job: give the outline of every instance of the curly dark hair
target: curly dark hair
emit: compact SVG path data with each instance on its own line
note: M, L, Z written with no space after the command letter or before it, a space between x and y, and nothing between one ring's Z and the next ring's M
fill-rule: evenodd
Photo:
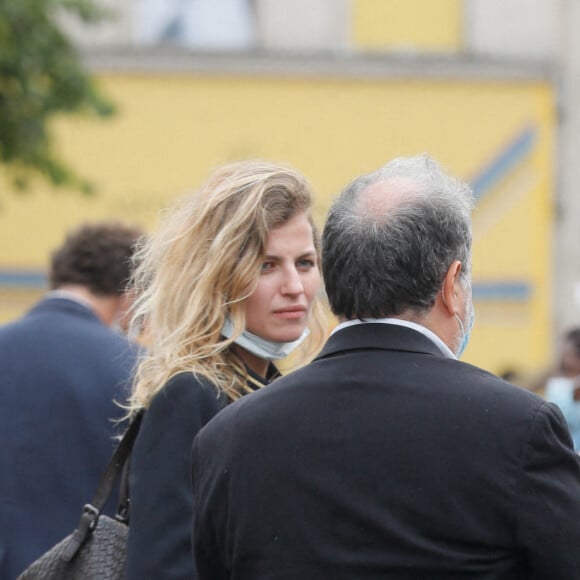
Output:
M119 222L85 223L69 232L62 246L52 254L49 278L51 290L67 284L77 284L87 287L91 292L101 295L121 294L132 273L132 258L138 241L143 233L140 228L123 224Z
M576 354L580 356L580 327L576 327L567 331L564 336L564 340L572 344L576 353Z

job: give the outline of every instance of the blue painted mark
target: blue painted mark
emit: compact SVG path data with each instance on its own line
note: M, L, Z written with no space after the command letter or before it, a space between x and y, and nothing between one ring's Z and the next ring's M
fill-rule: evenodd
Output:
M535 142L537 132L534 126L528 125L516 137L516 138L511 142L474 177L470 180L474 191L475 199L478 201L490 190L530 152Z
M15 288L38 289L46 289L47 285L47 278L45 273L37 270L7 269L0 269L0 287Z
M513 281L511 282L473 282L472 287L474 300L481 301L511 301L521 302L529 300L532 295L532 284L522 281Z

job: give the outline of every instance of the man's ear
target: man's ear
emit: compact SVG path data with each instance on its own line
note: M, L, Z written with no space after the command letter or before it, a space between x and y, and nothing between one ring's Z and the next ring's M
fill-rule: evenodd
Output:
M459 294L457 290L457 286L460 282L460 277L462 269L462 263L458 260L454 260L450 266L444 278L441 293L442 301L449 314L453 316L460 312Z
M134 301L134 295L129 292L125 292L119 296L116 305L115 321L117 322L124 333L128 332L131 317L130 312L130 308Z

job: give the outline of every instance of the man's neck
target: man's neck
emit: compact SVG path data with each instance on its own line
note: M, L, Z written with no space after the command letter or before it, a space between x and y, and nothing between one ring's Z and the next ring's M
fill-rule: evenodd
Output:
M408 326L423 333L435 343L445 355L451 358L455 358L454 352L451 348L449 343L442 335L442 328L437 325L433 325L429 315L418 316L413 314L409 316L402 315L379 318L369 317L361 317L361 319L353 319L349 320L341 317L339 320L339 325L335 328L333 332L352 324L369 323L376 322L383 323L400 324L404 326Z
M117 314L120 297L113 295L98 295L90 291L87 287L76 284L65 284L55 289L64 296L68 296L70 299L75 300L89 308L105 325L110 326L114 321Z

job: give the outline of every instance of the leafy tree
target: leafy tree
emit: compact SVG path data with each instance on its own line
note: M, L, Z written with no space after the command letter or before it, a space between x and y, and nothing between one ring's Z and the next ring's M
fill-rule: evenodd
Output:
M70 14L87 23L98 22L108 15L92 0L0 0L0 163L4 165L14 185L21 190L26 189L32 176L39 176L55 186L68 186L84 192L91 192L91 185L58 157L53 147L50 126L50 121L60 114L85 113L107 116L113 113L113 104L101 94L84 68L76 51L58 25L58 15Z

